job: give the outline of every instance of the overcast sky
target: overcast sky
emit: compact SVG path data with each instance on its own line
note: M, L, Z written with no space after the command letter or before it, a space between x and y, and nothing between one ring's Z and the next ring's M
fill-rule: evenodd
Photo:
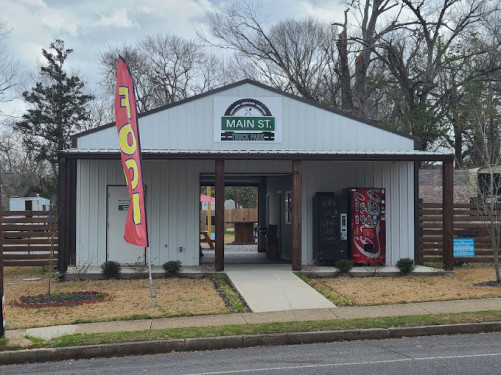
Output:
M66 48L72 48L74 52L67 61L68 67L79 74L88 84L89 88L94 89L99 77L98 61L100 52L106 50L107 46L115 46L125 42L135 42L149 35L160 32L165 32L188 38L195 38L195 26L203 27L206 21L206 13L217 9L224 1L218 0L39 0L0 0L0 20L6 23L11 31L6 41L10 52L19 63L23 72L37 72L37 62L42 60L41 48L49 48L49 44L56 39L64 39ZM310 15L329 22L342 19L343 6L340 0L262 0L262 12L271 23L288 18L299 18ZM22 111L17 103L16 111Z

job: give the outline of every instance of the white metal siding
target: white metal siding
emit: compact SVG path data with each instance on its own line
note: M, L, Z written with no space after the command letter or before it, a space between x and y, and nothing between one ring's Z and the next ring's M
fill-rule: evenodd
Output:
M199 212L199 174L214 172L214 162L206 161L145 161L143 167L144 180L146 187L146 199L151 253L153 264L160 265L170 259L179 259L186 265L198 264ZM106 213L107 207L106 186L111 185L125 185L123 172L120 161L92 160L79 160L78 165L77 200L77 263L88 262L98 265L106 261ZM179 247L183 247L183 252L179 252Z
M146 204L150 241L151 256L153 264L160 265L169 260L180 259L184 265L197 265L199 253L199 177L201 173L214 173L214 161L173 160L169 161L143 161L143 175L146 188ZM90 262L95 265L102 264L106 259L106 247L107 185L126 185L120 160L79 160L77 164L77 236L77 264ZM279 174L290 173L291 161L226 161L225 166L226 173L275 173ZM183 247L183 252L179 252L179 247Z
M212 150L281 150L304 151L380 151L384 152L399 151L412 151L414 147L413 140L331 112L250 84L245 84L216 94L202 97L141 118L139 120L142 148L147 149ZM283 138L281 143L265 142L213 142L213 117L214 110L213 99L215 95L219 96L252 97L282 97ZM115 127L110 127L78 138L77 147L81 149L118 149L118 139Z
M303 202L302 207L303 213L302 232L303 264L311 264L313 255L312 203L312 199L316 192L341 192L343 188L352 187L373 187L386 189L386 263L393 266L400 258L407 257L414 259L414 187L413 162L303 162Z
M333 191L338 192L347 187L382 187L386 189L387 223L387 264L394 264L402 257L414 257L413 162L303 162L303 211L302 230L303 264L310 264L312 260L312 198L317 191ZM198 265L199 211L199 177L201 173L214 173L214 161L177 160L173 161L145 161L143 171L147 197L147 210L151 251L153 264L160 265L168 260L179 259L186 265ZM77 263L89 262L97 266L106 260L106 235L107 185L125 185L120 160L78 160L77 198ZM265 173L288 174L291 170L291 161L226 161L225 173ZM271 207L275 198L271 193ZM183 247L183 252L179 252L179 247Z

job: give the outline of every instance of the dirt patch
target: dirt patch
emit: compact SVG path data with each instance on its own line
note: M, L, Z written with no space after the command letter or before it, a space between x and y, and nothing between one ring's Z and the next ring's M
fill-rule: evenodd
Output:
M369 305L447 300L476 298L501 297L501 288L494 286L483 286L477 285L495 279L494 267L461 267L454 270L456 275L446 276L419 276L369 277L349 277L323 278L316 281L348 299L355 305Z
M89 303L103 302L112 298L111 294L92 291L87 291L83 292L57 293L45 294L41 294L34 296L20 296L15 299L16 304L21 307L28 308L55 307L53 306L71 306Z
M47 280L24 281L25 278L36 276L37 269L13 269L5 268L5 275L4 290L6 301L6 328L11 329L57 325L70 324L80 321L107 321L117 319L128 319L140 317L161 317L229 313L228 309L209 279L192 279L182 278L154 279L157 293L157 304L150 296L148 280L94 280L84 281L52 282L51 293L62 293L95 290L106 292L113 296L111 300L94 304L89 304L69 307L63 306L26 309L15 305L15 298L24 295L34 295L47 293Z

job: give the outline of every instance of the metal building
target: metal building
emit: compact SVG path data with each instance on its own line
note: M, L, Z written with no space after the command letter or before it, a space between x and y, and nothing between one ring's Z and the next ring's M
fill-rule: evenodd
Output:
M417 166L420 161L437 161L443 163L444 179L444 253L452 252L452 235L445 234L452 226L446 218L452 193L451 177L453 156L449 154L417 151L415 138L385 128L376 123L280 91L250 80L244 80L140 115L139 119L151 254L153 264L160 265L169 260L181 260L184 265L199 265L199 198L201 185L214 185L216 189L216 269L224 269L224 246L221 229L224 196L220 193L224 184L245 183L259 186L259 225L278 225L280 234L280 258L291 261L293 270L313 263L312 199L316 192L338 192L347 187L380 187L386 189L387 225L386 264L391 265L403 257L415 258L417 246ZM108 259L133 264L145 251L123 241L123 213L127 211L128 198L120 157L116 127L113 123L75 135L73 148L60 153L60 237L59 268L63 273L70 265L91 261L98 266Z

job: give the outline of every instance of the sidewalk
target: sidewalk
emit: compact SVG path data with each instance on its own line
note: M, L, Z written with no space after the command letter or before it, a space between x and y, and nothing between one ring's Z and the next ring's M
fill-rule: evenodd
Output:
M486 299L477 299L401 304L369 306L358 306L312 309L306 309L250 313L240 313L154 319L77 324L6 331L6 337L13 340L22 340L25 336L38 337L46 340L67 334L82 333L93 333L131 331L138 331L173 328L213 326L218 326L234 324L252 324L280 322L342 319L387 317L405 315L427 315L445 313L454 313L493 310L501 310L501 298L490 298Z
M174 351L187 351L225 349L260 346L298 344L353 340L362 340L419 336L501 331L501 322L488 322L432 326L359 329L319 332L298 332L184 339L83 346L57 349L31 349L0 352L0 364L12 364L119 356L167 353ZM31 342L25 337L36 337L48 340L62 335L78 333L96 333L152 330L171 328L255 324L262 323L361 318L371 318L410 315L427 315L445 313L454 313L493 310L501 310L501 298L479 299L370 306L291 310L254 313L242 313L186 317L80 324L6 331L6 336L12 344L26 347Z

